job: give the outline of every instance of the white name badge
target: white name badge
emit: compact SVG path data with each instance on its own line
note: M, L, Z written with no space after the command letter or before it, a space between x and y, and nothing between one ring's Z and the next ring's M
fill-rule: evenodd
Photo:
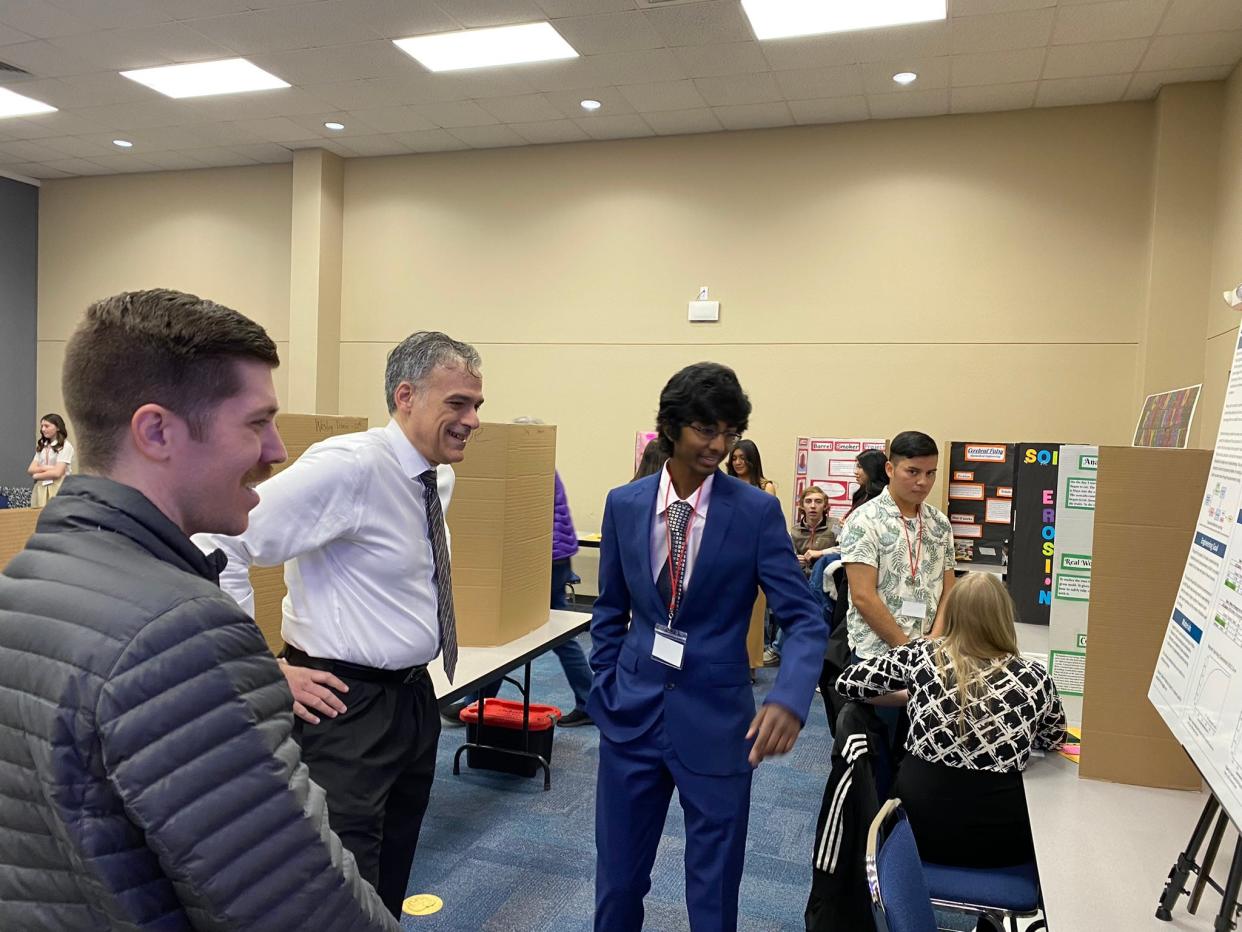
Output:
M903 599L901 610L901 617L923 620L927 618L927 604L921 600Z
M657 626L654 630L652 657L659 662L679 670L682 668L684 649L687 638L686 633L664 626Z

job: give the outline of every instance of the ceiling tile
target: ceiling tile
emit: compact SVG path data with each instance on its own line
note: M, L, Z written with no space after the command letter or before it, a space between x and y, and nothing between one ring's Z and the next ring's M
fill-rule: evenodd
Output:
M6 0L0 11L0 21L35 38L48 38L92 31L95 27L90 21L73 15L45 0Z
M662 82L638 85L628 85L619 89L638 113L687 110L706 108L706 104L691 80L673 82Z
M1133 75L1125 96L1125 100L1147 100L1155 96L1164 85L1186 82L1223 80L1229 76L1233 69L1228 65L1208 67L1148 72L1139 72Z
M120 151L108 141L100 141L94 138L72 136L47 138L40 143L67 155L88 160L94 156L115 154Z
M862 76L865 95L893 93L906 94L949 87L949 57L944 56L928 60L865 64L857 66ZM893 75L902 71L910 71L918 75L917 80L912 85L902 86L893 81Z
M486 27L540 21L545 17L534 0L439 0L438 4L443 11L465 28Z
M549 92L543 96L555 107L561 116L568 118L592 118L592 115L582 109L580 102L584 99L596 99L604 106L594 116L604 116L635 113L634 108L617 87L595 87L576 91L565 91Z
M94 163L81 158L70 158L51 161L44 163L47 167L73 175L88 175L96 173L101 167Z
M1242 56L1242 30L1237 31L1203 34L1191 34L1172 36L1160 36L1152 39L1149 49L1140 66L1141 71L1166 70L1236 64Z
M58 77L66 75L78 75L100 70L98 66L70 52L57 47L46 40L37 41L8 45L3 48L3 60L24 70L38 77Z
M929 58L947 55L951 52L952 36L950 24L946 21L914 24L883 29L867 30L846 35L854 42L856 60L860 62L877 62L903 58Z
M228 49L200 35L188 27L177 23L167 23L161 25L130 29L105 30L88 34L61 37L48 40L53 46L94 65L100 70L126 70L167 64L227 58L233 54Z
M734 74L763 72L768 70L768 64L757 41L742 42L702 47L686 47L673 50L676 59L688 77L710 77Z
M592 138L587 134L570 119L557 119L557 120L510 124L509 128L528 142L534 144L545 144L562 143L588 140Z
M954 0L951 6L951 15L954 17L1031 10L1057 6L1057 0Z
M261 163L284 163L292 160L292 154L290 150L274 143L256 143L232 146L232 149L242 155Z
M173 20L177 21L250 11L252 4L247 0L161 0L164 12Z
M546 15L551 18L631 10L635 7L634 0L535 0Z
M561 113L542 95L536 94L509 97L480 99L476 101L478 105L504 123L528 123L546 121L555 121L561 118Z
M950 112L955 113L988 112L1030 108L1034 104L1037 82L1027 81L1018 83L981 86L955 87L950 91Z
M295 150L320 149L337 155L343 158L349 158L357 155L344 142L320 138L309 138L305 139L289 141L282 144L288 149Z
M311 114L301 114L288 117L289 121L302 128L303 132L298 138L305 138L310 135L317 135L332 139L350 139L355 136L383 134L383 130L370 124L362 116L342 111L330 111ZM324 124L328 122L338 122L346 127L342 130L330 130Z
M1072 78L1040 81L1036 96L1036 106L1045 107L1105 103L1121 100L1130 79L1130 75L1115 75L1078 78Z
M644 17L643 13L635 10L630 12L612 13L565 18L556 21L554 28L579 54L584 55L661 48L666 44Z
M535 63L516 69L532 88L539 91L559 91L591 86L598 83L598 78L585 57L575 59Z
M330 47L254 54L249 58L256 65L292 84L303 85L323 84L383 77L390 75L411 73L420 67L390 41L385 39Z
M498 124L498 119L471 101L457 101L415 105L412 109L421 116L429 120L437 126L443 128L473 127Z
M1110 42L1095 42L1078 45L1066 45L1054 46L1048 49L1042 77L1048 79L1129 73L1135 70L1147 49L1149 39L1135 39Z
M348 112L349 119L356 116L369 126L374 127L377 132L385 134L427 130L438 128L433 122L408 107L386 107Z
M796 121L800 124L815 124L849 122L864 120L870 116L866 100L863 96L849 96L817 99L797 100L789 102L789 107Z
M361 157L372 157L407 154L410 150L393 135L375 134L377 135L353 136L348 139L348 146Z
M635 114L606 116L598 115L577 120L577 124L594 139L610 139L649 136L655 134L642 117Z
M264 141L262 137L242 128L235 123L230 121L195 124L194 130L203 140L205 145L209 147L234 147L240 144L257 144Z
M695 84L703 99L712 107L720 107L756 104L782 100L782 94L772 73L733 75L695 79Z
M290 87L224 96L196 98L176 102L181 119L177 122L199 122L207 120L255 119L349 109L329 102L299 87Z
M949 103L949 93L947 89L934 89L897 94L880 94L868 96L867 101L872 117L878 119L888 119L922 117L940 115L948 113Z
M96 119L83 116L80 111L60 111L53 113L32 115L22 120L3 120L5 134L12 138L34 139L99 132L107 128ZM94 110L85 112L94 114Z
M952 86L956 87L1024 82L1037 80L1041 73L1046 52L1045 48L1028 49L953 55L950 64Z
M528 66L516 66L511 68L485 69L447 74L437 74L415 73L403 79L411 98L404 103L448 101L466 99L516 96L536 92L526 79Z
M1242 29L1242 4L1235 0L1172 0L1158 31L1161 35Z
M174 103L161 101L154 101L137 104L115 104L92 108L88 111L92 120L109 129L120 130L179 125L186 122L184 111Z
M456 137L473 148L493 148L515 146L521 146L525 140L505 125L495 125L491 126L469 126L455 127L449 130L450 134Z
M1154 33L1169 0L1113 0L1113 2L1094 3L1087 5L1065 7L1059 10L1052 40L1054 44L1069 44L1149 37Z
M1052 30L1055 10L1050 8L1019 12L955 18L951 21L952 41L952 53L957 54L1039 47L1047 46Z
M817 68L853 64L862 60L866 46L859 33L850 33L784 39L764 42L758 45L772 70L788 70Z
M88 21L96 29L126 28L152 25L171 21L171 17L164 11L159 0L89 0L55 0L55 6L77 18Z
M0 21L0 47L8 45L32 41L35 41L38 37L22 32L5 24ZM0 15L3 15L3 11L0 11Z
M403 106L418 96L411 93L411 82L390 78L382 78L326 84L305 85L306 92L336 108L346 110L357 110L391 106Z
M256 160L243 155L232 149L220 147L194 150L191 154L193 158L208 167L226 167L251 164L255 164Z
M413 152L430 152L460 150L468 148L466 144L442 129L397 134L397 138Z
M862 66L849 66L783 71L775 73L775 80L786 100L807 100L862 95Z
M86 108L103 105L130 102L149 102L152 98L151 90L114 72L100 72L84 75L75 75L52 79L24 82L22 91L61 108Z
M270 118L234 121L233 125L237 130L251 135L261 140L271 142L282 142L302 140L314 134L309 132L307 128L286 117L273 117Z
M724 43L744 42L753 40L753 33L739 3L698 3L648 9L643 15L668 47L694 46L699 47Z
M47 180L71 177L68 173L51 168L41 163L26 163L10 162L5 164L5 169L19 175L42 180Z
M792 115L784 102L760 103L714 107L713 112L725 128L731 130L740 130L789 125L793 122Z
M343 43L368 41L375 38L375 33L353 13L352 3L321 0L316 2L281 8L193 20L188 23L193 29L239 54L329 46Z
M28 162L43 162L66 158L67 153L43 142L36 142L17 140L5 140L0 146L7 155Z
M596 77L597 83L616 85L678 80L687 77L671 50L665 49L648 50L605 54L590 56L587 60Z
M723 131L723 127L710 109L691 109L689 110L652 112L644 116L646 123L659 135L675 135Z
M454 20L428 0L348 0L349 9L354 18L380 36L389 39L410 37L461 28Z

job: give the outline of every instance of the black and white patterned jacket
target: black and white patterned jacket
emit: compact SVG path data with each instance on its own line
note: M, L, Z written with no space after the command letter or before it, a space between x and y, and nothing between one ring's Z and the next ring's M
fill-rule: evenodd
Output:
M942 682L934 656L934 648L940 639L920 639L848 667L837 679L836 688L845 697L860 701L900 690L909 690L907 710L911 722L905 748L920 759L953 767L1007 773L1025 769L1032 749L1057 748L1065 739L1065 715L1059 695L1047 671L1038 664L1015 655L999 661L987 676L987 692L970 703L966 710L964 733L959 726L961 716L955 684Z

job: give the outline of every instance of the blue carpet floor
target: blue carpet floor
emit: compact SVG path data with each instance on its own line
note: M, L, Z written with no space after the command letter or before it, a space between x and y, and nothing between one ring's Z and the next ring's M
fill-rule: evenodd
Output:
M454 778L451 758L465 736L464 728L445 728L440 741L438 770L411 878L409 894L432 893L444 900L443 909L431 916L403 916L403 929L432 932L588 932L592 928L594 855L594 795L598 745L595 727L556 730L552 762L552 790L544 793L542 775L531 779L465 769ZM739 929L748 932L804 932L803 914L811 879L809 851L829 765L830 738L822 702L817 694L801 736L792 754L765 762L755 771L746 864L740 895ZM684 904L684 828L681 810L674 795L653 871L651 893L646 897L646 929L655 932L684 932L689 929ZM555 656L549 653L533 662L532 700L556 704L568 713L574 702ZM777 670L762 670L755 690L757 703L769 689ZM974 928L968 924L941 919L946 928ZM517 698L516 690L506 684L501 696Z

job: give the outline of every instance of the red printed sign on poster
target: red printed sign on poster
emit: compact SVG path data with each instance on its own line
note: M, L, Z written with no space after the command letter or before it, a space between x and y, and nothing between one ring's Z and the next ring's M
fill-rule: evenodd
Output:
M810 486L818 486L828 494L828 517L838 523L850 510L852 497L858 486L854 476L855 461L858 454L867 449L885 449L886 441L882 439L847 439L798 437L796 446L795 477L791 515L796 523L798 512L798 506L803 490Z

